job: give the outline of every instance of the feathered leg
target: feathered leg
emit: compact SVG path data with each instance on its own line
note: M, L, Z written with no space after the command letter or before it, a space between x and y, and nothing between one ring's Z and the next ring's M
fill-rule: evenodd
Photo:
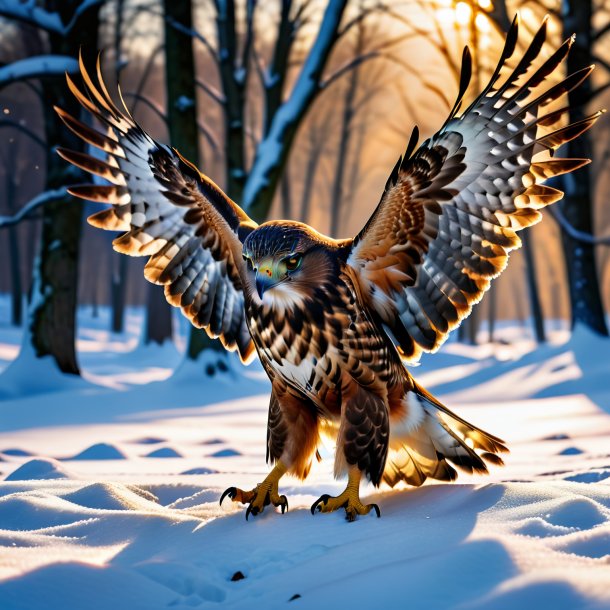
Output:
M319 439L317 415L315 408L307 399L276 379L273 383L269 409L267 439L267 462L275 462L274 467L265 479L252 490L245 491L235 487L228 488L221 496L220 503L228 496L235 502L247 504L246 519L251 514L255 516L263 512L264 508L270 504L280 508L283 514L288 508L287 496L279 494L278 485L279 481L284 474L289 473L303 479L307 476Z
M362 475L366 474L374 485L379 485L387 456L389 436L389 421L387 405L383 398L370 389L366 389L354 380L343 392L341 423L339 430L335 462L335 476L347 471L348 483L343 493L336 497L332 497L326 494L321 496L311 507L311 512L331 512L340 508L345 508L347 521L354 521L357 515L366 515L373 509L379 518L380 512L376 504L363 505L359 497L359 487Z

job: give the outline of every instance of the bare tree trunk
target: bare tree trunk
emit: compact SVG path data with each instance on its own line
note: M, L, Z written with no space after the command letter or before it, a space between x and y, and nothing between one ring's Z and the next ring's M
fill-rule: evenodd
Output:
M226 169L225 190L233 200L241 201L246 175L245 163L244 118L247 78L247 51L243 53L242 65L237 57L238 41L234 0L215 0L218 47L218 63L224 96L223 106L225 135L225 165ZM248 0L247 28L251 34L254 3Z
M17 226L9 226L8 231L9 259L9 265L11 281L11 323L16 326L21 326L22 320L23 288L22 290L20 263L20 252ZM15 156L9 156L6 161L5 188L7 207L10 213L14 214L16 211L15 199L16 191L15 179L16 171Z
M497 285L492 285L490 289L489 293L487 297L488 303L488 342L493 343L495 339L494 335L495 331L495 327L497 312Z
M179 1L173 0L163 0L165 15L165 24L164 28L166 59L165 64L167 99L167 117L171 144L179 150L183 156L199 167L199 160L195 66L192 37L183 30L192 30L192 4L190 0ZM187 352L187 357L192 360L196 360L204 349L223 350L219 341L210 339L203 330L191 326ZM180 29L173 26L172 23L180 24Z
M148 344L153 343L161 345L166 341L171 341L172 335L172 312L165 298L164 291L157 286L151 284L147 288L147 299L146 312L147 310L144 344Z
M541 344L546 342L546 337L544 325L544 317L540 300L537 279L535 259L530 238L530 231L524 231L520 234L523 244L523 250L525 258L525 271L531 311L533 328L537 343Z
M282 214L284 218L288 219L292 218L292 195L290 174L288 165L287 164L281 182L281 187L280 191L281 195L281 200Z
M34 283L37 293L32 295L30 314L31 341L38 356L52 355L62 372L80 374L75 349L75 324L77 297L79 240L81 233L82 207L67 195L65 199L44 206L41 241ZM45 111L46 140L48 147L46 189L56 189L80 180L73 173L72 169L55 154L55 147L60 146L82 151L83 145L61 125L53 110L53 105L58 105L74 116L80 116L80 106L76 99L71 95L62 79L45 79L41 84L46 101ZM67 35L49 34L50 53L76 56L83 40L87 40L91 49L96 49L99 7L92 7L82 12L78 18L78 22ZM64 23L68 23L81 3L75 0L47 1L46 8L59 14Z
M126 301L126 288L127 280L128 258L124 255L112 251L110 255L111 279L110 293L112 314L111 321L111 328L112 332L117 333L123 332L124 324L124 316Z
M128 258L121 254L111 251L110 256L111 283L110 290L112 316L111 317L111 330L115 333L119 333L123 332L124 326L124 317L126 301L127 272L128 268ZM124 11L124 0L117 0L115 28L114 29L114 56L116 77L118 83L119 71L119 63L121 55L121 50L122 30Z
M603 336L609 336L600 294L594 246L577 240L562 231L562 238L570 291L572 327L582 324L594 332ZM576 34L576 40L567 61L567 73L572 73L584 66L594 63L591 50L592 40L592 0L580 0L576 2L564 0L562 10L564 35ZM579 231L593 234L593 204L590 166L585 166L572 176L563 180L565 195L562 205L563 213L570 224ZM587 80L569 93L570 111L570 123L582 120L586 115L586 108L591 92L591 81ZM566 145L565 157L591 158L592 153L591 137L588 131Z
M331 208L330 235L333 237L338 237L337 233L341 217L341 211L343 206L344 180L347 161L347 157L352 133L352 121L354 114L354 100L358 85L358 68L355 68L349 73L343 101L343 110L341 122L341 128L335 173L332 190L331 199ZM358 35L356 50L357 55L361 54L362 50L362 36Z
M305 223L309 222L309 217L315 177L322 152L323 146L312 143L305 172L301 203L300 220Z

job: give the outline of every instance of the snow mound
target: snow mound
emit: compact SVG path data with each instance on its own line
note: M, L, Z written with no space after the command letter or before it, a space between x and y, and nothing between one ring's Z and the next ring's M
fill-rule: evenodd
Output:
M242 455L240 452L234 449L230 448L226 448L215 452L209 455L208 457L220 458L221 457L233 457Z
M125 454L112 444L104 443L98 443L91 446L69 459L74 460L121 460L126 459Z
M149 445L154 444L159 444L165 442L168 440L160 437L149 436L145 437L130 441L135 444Z
M183 497L179 498L172 503L168 505L168 508L179 509L184 509L208 503L217 503L219 499L219 495L217 490L211 490L208 489L204 490L200 490L190 496Z
M179 474L186 475L198 475L215 474L219 472L217 470L205 467L195 467L182 472Z
M143 457L152 458L179 458L183 456L180 453L174 449L170 447L163 447L150 452Z
M27 457L33 455L31 452L18 448L8 448L10 449L2 450L1 454L2 453L7 456L18 457Z
M567 456L581 455L584 451L576 447L568 447L558 453L560 454L558 455Z
M563 479L569 481L584 483L597 483L606 479L610 478L610 470L593 470L584 472L568 476Z
M16 481L54 479L69 479L74 476L59 462L51 458L38 458L27 462L15 470L4 479L7 481Z
M74 504L84 507L99 510L138 510L149 506L151 499L155 497L150 494L146 497L141 493L136 493L131 489L123 485L111 483L92 483L73 492L63 495L62 498Z

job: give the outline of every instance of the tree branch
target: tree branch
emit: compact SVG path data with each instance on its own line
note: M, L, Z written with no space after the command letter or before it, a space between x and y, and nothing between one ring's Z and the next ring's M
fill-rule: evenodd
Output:
M198 122L197 125L198 129L204 136L209 143L214 152L217 153L219 149L218 143L214 137L213 133L208 130L203 123Z
M593 38L594 41L597 41L610 31L610 21L607 23L601 28L594 33Z
M0 228L10 227L17 224L32 214L36 210L44 205L63 198L68 194L65 188L60 188L43 192L32 199L25 205L13 216L0 216Z
M197 78L195 81L196 86L200 88L213 100L222 106L226 103L226 100L222 93L215 88L207 84L203 81Z
M318 33L287 101L280 106L276 112L266 136L259 146L246 183L243 196L244 208L259 217L266 215L268 206L278 181L281 170L286 161L290 145L299 125L316 96L320 91L319 84L329 56L334 45L347 2L347 0L335 0L327 5Z
M0 128L12 128L21 132L31 139L35 143L40 147L46 150L46 142L36 134L32 131L23 125L14 121L10 120L0 120Z
M65 72L74 73L78 71L78 63L75 58L61 55L40 55L19 60L6 65L0 68L0 88L5 87L13 83L25 80L43 77L63 75Z
M610 73L610 63L597 55L592 55L592 57L595 63L600 65L606 70Z
M86 11L96 6L103 4L106 0L83 0L74 13L69 23L64 25L59 14L40 7L35 0L28 0L24 2L20 2L17 0L0 0L0 17L3 17L25 23L44 30L48 32L65 36L71 31L82 14Z
M167 118L166 116L159 107L146 97L140 94L128 92L123 94L125 98L131 98L143 103L146 106L156 115L163 121L164 125L168 126L167 125ZM135 104L134 107L135 110Z
M610 245L610 235L607 236L597 237L577 229L571 225L558 206L549 206L548 210L551 216L566 233L572 238L581 242L594 245Z

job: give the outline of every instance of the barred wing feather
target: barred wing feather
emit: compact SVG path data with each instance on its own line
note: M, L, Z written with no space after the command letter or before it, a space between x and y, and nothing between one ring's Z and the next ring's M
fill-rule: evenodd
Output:
M572 171L589 162L585 159L557 159L552 156L556 149L589 129L602 113L596 113L579 122L562 126L560 122L569 106L545 114L545 107L579 85L591 73L591 66L576 72L532 99L532 93L565 59L573 42L570 38L544 62L537 62L546 37L546 20L514 69L510 72L505 63L514 53L518 36L518 18L514 19L498 65L488 85L462 114L457 115L470 79L471 63L468 49L464 53L459 94L454 107L443 127L417 149L418 131L414 129L406 153L398 162L388 181L379 205L361 232L354 238L348 262L358 273L365 302L380 318L392 334L405 358L415 360L424 351L435 351L459 323L464 319L507 264L509 252L521 245L517 232L541 220L540 209L561 199L563 192L542 184L548 178Z
M229 351L238 350L243 361L250 361L256 353L245 320L242 274L242 241L257 225L207 177L202 174L174 149L156 142L134 121L124 104L122 110L115 105L104 84L98 58L95 84L80 58L80 70L84 85L82 92L67 74L69 88L82 105L107 129L103 133L85 124L58 108L57 112L67 127L86 142L107 154L104 161L84 153L61 149L57 152L69 162L107 181L109 185L95 184L73 186L68 191L77 197L112 205L88 218L89 223L102 229L125 232L113 241L114 250L133 256L149 256L144 275L150 282L163 285L168 302L180 308L195 326L204 328L211 337L218 337Z

